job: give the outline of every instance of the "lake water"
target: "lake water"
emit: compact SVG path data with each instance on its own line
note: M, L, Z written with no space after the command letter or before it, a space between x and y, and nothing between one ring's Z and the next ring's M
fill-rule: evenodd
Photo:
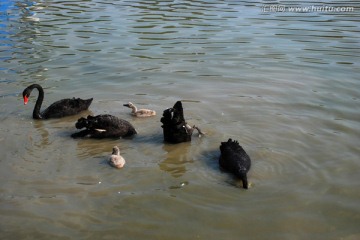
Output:
M177 0L167 1L133 0L43 1L1 0L0 7L0 152L0 239L7 239L292 239L337 239L352 240L360 238L360 146L360 3L356 1L250 1L232 0L197 1ZM132 122L140 133L132 139L116 139L98 140L69 138L70 134L76 131L74 124L80 116L105 113L114 115ZM33 83L41 84L45 90L44 108L59 99L71 97L95 98L89 111L76 116L44 121L33 120L31 116L37 95L34 91L28 105L24 106L21 94L24 88ZM163 110L173 105L182 99L186 118L190 124L199 126L207 135L200 138L195 134L191 142L173 145L164 143L160 120ZM220 170L218 164L220 142L230 138L238 140L252 159L252 167L248 175L251 189L243 190L238 180ZM140 107L157 110L157 116L144 119L133 118L123 104L131 101ZM114 145L118 145L127 162L125 168L118 170L110 167L106 161ZM291 7L321 7L294 11ZM353 7L348 12L344 7Z

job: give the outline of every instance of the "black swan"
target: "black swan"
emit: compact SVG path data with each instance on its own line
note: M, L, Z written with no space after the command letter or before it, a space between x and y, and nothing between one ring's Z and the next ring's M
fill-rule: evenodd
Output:
M86 118L81 118L76 122L75 127L78 129L86 128L86 129L71 135L74 138L86 137L91 138L99 138L97 139L106 138L111 138L128 137L133 135L137 133L134 127L127 121L111 115L106 114L102 115L92 116L90 115Z
M33 111L33 119L40 119L59 118L63 117L77 114L83 110L87 110L91 103L93 98L85 100L79 98L65 99L60 100L55 102L42 112L40 114L40 110L44 97L44 92L42 87L38 84L33 84L24 89L23 94L24 104L26 105L28 103L29 97L31 93L34 88L38 89L39 94Z
M120 155L120 150L118 146L114 146L113 149L112 154L109 159L109 163L112 167L119 168L123 168L125 164L126 163L124 158Z
M156 115L156 111L148 109L137 109L137 108L133 103L129 102L128 104L123 104L123 106L125 106L132 109L132 110L131 114L136 117L147 117L154 116Z
M227 171L232 173L236 176L241 179L243 184L243 188L248 189L247 173L251 166L251 160L243 148L239 145L238 141L234 141L230 138L227 142L221 142L220 148L221 154L219 159L219 163L220 167Z
M173 143L177 143L191 141L191 137L194 130L196 128L200 135L203 134L199 128L195 126L192 127L187 124L184 118L183 109L181 101L177 101L173 107L165 110L164 109L163 116L161 119L163 131L164 139L165 142Z

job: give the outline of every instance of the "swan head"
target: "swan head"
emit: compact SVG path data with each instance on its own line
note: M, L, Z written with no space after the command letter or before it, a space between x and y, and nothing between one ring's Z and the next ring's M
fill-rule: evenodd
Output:
M123 106L130 108L134 107L134 104L130 102L126 103L128 104L123 104Z
M31 91L27 88L23 91L22 96L23 94L24 104L25 106L28 102L30 94Z
M81 129L88 126L88 120L86 118L80 117L82 118L79 118L75 125L75 126L77 129Z
M24 104L25 106L28 102L28 96L24 96L23 99L24 97Z
M120 150L118 146L114 146L112 150L112 155L120 155Z

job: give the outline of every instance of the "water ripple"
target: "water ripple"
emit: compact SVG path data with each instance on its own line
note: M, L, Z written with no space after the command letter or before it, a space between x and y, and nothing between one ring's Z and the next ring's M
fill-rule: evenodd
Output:
M356 232L359 208L358 180L359 98L359 2L354 0L346 3L355 7L355 11L344 13L316 12L262 12L262 5L282 4L287 6L314 5L342 6L345 1L206 1L200 0L148 1L107 1L103 0L81 1L13 1L5 0L1 2L0 25L0 65L1 169L0 215L2 227L7 233L0 233L0 238L22 239L37 236L41 238L112 238L141 239L151 237L161 239L232 239L236 236L267 238L270 228L276 239L297 238L306 239L318 236L323 239L344 238ZM46 90L44 106L66 97L95 97L91 109L83 115L109 113L131 121L140 133L132 139L110 139L106 140L70 139L70 134L76 131L74 124L81 115L39 122L30 118L33 105L23 107L21 91L33 81L42 84ZM164 144L160 120L162 111L170 106L182 98L186 119L206 132L205 136L177 146ZM245 191L231 175L221 171L218 164L219 144L231 137L239 141L251 158L253 164L249 173L250 189ZM152 107L159 115L150 119L133 119L121 104L130 101ZM123 170L112 169L106 162L114 144L120 146L127 163Z

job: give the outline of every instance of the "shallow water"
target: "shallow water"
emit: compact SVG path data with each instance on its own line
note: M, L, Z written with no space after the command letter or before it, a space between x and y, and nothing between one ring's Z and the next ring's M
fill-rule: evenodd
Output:
M339 1L305 1L280 1L281 6L301 6L326 5L334 7L353 6L354 12L276 12L262 11L276 3L268 1L72 1L49 1L37 2L4 0L1 4L0 45L0 97L0 152L0 239L287 239L358 239L360 235L359 147L360 127L359 90L360 26L359 3ZM132 122L140 133L132 139L74 140L69 137L75 130L74 123L81 115L110 113ZM35 89L27 107L23 105L21 93L25 87L36 82L45 88L44 108L59 99L74 96L83 98L94 97L90 110L80 115L40 122L31 118L37 93ZM195 134L191 142L174 145L164 144L160 120L163 110L171 106L182 99L186 119L206 132L206 136L200 138ZM219 144L229 138L237 139L252 159L252 167L248 175L251 185L250 190L243 190L240 182L218 168ZM129 102L158 111L156 117L136 120L122 104ZM106 161L114 145L118 145L127 163L122 170L111 168Z

